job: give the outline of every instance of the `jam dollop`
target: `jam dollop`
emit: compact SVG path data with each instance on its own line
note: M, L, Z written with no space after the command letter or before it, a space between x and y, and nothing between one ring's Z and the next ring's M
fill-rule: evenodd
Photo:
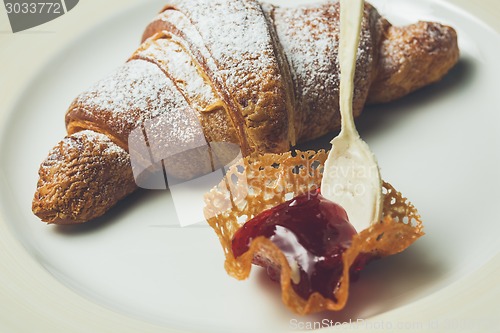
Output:
M247 251L253 239L263 236L271 240L284 254L292 269L297 274L292 274L292 285L296 293L306 300L314 292L318 292L324 297L335 301L334 292L340 282L343 270L342 254L350 246L352 238L357 232L349 222L347 214L342 207L324 198L318 189L296 197L277 206L261 213L245 223L235 234L232 241L232 249L235 257L239 257ZM268 275L276 281L276 272L268 269ZM355 266L364 266L366 260L360 260L364 263Z

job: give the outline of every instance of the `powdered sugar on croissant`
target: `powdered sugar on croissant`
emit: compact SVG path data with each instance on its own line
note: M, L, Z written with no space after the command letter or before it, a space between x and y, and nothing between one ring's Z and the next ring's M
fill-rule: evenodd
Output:
M67 129L70 136L87 129L109 137L110 144L123 148L129 159L131 133L147 133L143 146L160 148L153 161L176 177L186 179L208 172L235 157L224 151L214 153L212 141L238 144L244 156L271 152L278 153L287 151L292 145L324 135L339 126L338 97L339 74L337 60L338 26L338 3L330 2L320 5L292 8L279 8L252 0L171 0L144 32L144 43L121 68L77 97L66 114ZM366 102L383 102L395 99L443 77L458 60L457 38L453 29L439 24L422 22L403 28L392 27L371 5L366 4L355 83L354 109L357 116ZM34 200L34 212L45 221L59 223L63 222L57 201L42 194L44 188L65 188L64 184L76 181L73 163L62 156L69 156L61 145L60 167L52 169L54 178L41 177ZM87 207L65 217L63 221L83 222L101 215L117 201L108 201L103 209L97 210ZM81 192L64 191L64 201L78 202L81 198ZM85 157L96 148L85 140L80 153ZM100 189L91 187L91 178L77 180L87 183L90 192L97 197ZM176 151L176 158L164 155L162 151ZM123 180L131 188L135 188L134 179ZM99 164L94 161L87 168L98 168Z

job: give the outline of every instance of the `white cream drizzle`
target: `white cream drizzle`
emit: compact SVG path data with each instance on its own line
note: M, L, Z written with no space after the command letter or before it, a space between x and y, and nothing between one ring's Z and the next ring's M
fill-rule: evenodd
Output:
M346 210L350 222L355 228L358 233L367 228L372 224L380 220L383 194L382 193L382 182L377 162L373 154L366 143L361 139L354 124L352 103L353 99L353 82L355 70L357 52L361 30L361 26L364 10L364 0L340 0L340 35L339 60L341 76L340 83L340 106L342 126L340 134L332 140L332 149L326 163L321 188L324 197L340 205Z

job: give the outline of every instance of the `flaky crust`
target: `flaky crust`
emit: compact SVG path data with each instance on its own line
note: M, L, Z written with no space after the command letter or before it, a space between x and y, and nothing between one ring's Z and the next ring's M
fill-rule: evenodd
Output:
M239 148L244 156L285 152L292 145L316 138L338 128L341 119L338 111L339 71L337 60L339 27L339 4L332 2L314 6L287 8L264 5L254 0L170 0L168 4L144 31L144 42L123 66L79 95L70 106L66 114L67 134L74 135L87 129L109 137L110 144L123 149L131 165L139 154L130 145L149 149L153 160L145 159L144 164L162 169L174 178L189 179L216 169L235 158L234 149L223 149L221 143L231 143ZM365 103L387 102L440 79L458 61L456 34L453 29L436 23L421 22L407 27L393 27L370 5L366 3L355 77L354 114L359 115ZM72 177L86 162L73 163L72 158L78 159L74 150L49 156L40 169L41 176L32 210L44 220L82 222L101 214L123 196L122 190L116 185L116 194L106 193L110 199L97 204L100 208L96 209L87 204L75 206L82 198L83 190L66 184L86 180ZM95 153L95 145L82 138L80 154L87 157ZM45 196L48 186L71 189ZM49 179L43 169L50 163L55 179ZM100 162L92 159L87 168L98 168ZM109 169L113 162L108 158L100 167ZM74 206L79 212L71 215L69 208Z
M297 140L300 143L313 139L339 128L340 124L339 101L340 71L338 63L339 23L339 2L329 2L321 5L292 8L269 7L268 10L278 37L280 45L287 58L291 72L293 86L294 104L294 123ZM356 117L360 114L364 105L370 87L374 79L379 56L379 50L384 32L389 25L370 4L366 4L362 21L360 41L354 81L353 112Z
M47 223L70 224L88 221L102 215L113 205L136 189L128 153L116 145L106 136L92 131L86 130L67 137L52 149L47 158L42 164L39 171L39 179L32 206L33 212Z
M243 1L219 0L214 2L194 0L171 0L156 20L147 28L143 38L148 38L157 32L166 31L180 37L191 52L196 63L201 67L222 100L229 118L238 135L238 141L245 156L255 152L260 153L267 151L276 152L289 150L289 142L293 141L290 118L293 112L291 104L287 104L287 93L274 45L267 21L260 4L256 1Z
M392 101L425 86L440 80L457 62L459 58L459 52L456 31L451 27L431 22L419 22L405 27L397 27L391 26L385 31L383 40L380 50L380 59L376 68L376 77L370 88L367 103L380 103Z

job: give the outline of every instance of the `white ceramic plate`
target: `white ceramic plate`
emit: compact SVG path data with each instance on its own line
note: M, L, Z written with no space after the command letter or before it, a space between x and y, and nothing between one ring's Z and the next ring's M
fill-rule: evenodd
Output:
M494 315L500 305L498 284L500 217L497 207L500 185L500 141L497 79L500 75L500 37L484 21L488 15L477 18L459 6L436 0L377 0L372 3L395 24L406 24L420 19L441 21L457 28L462 55L459 64L441 83L424 89L396 103L368 109L359 123L361 133L378 157L383 176L413 201L423 216L427 235L402 254L371 264L353 286L348 306L341 312L298 317L287 311L280 301L278 289L259 269L255 269L249 281L239 282L228 277L223 268L223 256L215 234L203 224L180 228L171 196L167 191L135 194L103 218L85 225L74 227L47 226L32 215L30 208L39 165L50 148L64 136L64 113L71 100L80 91L121 64L137 45L143 28L162 5L161 1L142 3L111 1L105 5L96 1L83 2L67 15L46 25L47 29L13 35L5 31L0 36L0 44L6 52L0 59L2 98L0 149L0 210L0 302L0 330L5 332L46 331L55 332L156 331L219 332L283 332L311 326L334 330L339 327L326 328L336 322L355 322L341 328L359 331L496 331L500 323ZM99 7L102 11L91 15Z

